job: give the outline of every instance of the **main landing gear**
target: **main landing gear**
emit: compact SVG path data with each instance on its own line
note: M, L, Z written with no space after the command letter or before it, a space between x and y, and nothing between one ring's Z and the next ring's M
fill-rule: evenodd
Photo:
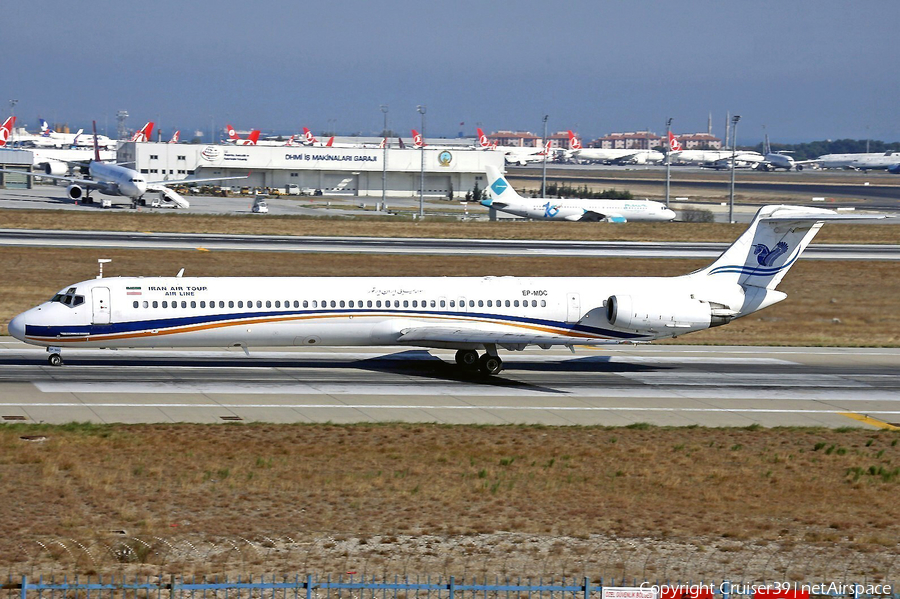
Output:
M478 352L474 350L465 349L456 351L456 363L466 369L478 369L483 375L496 375L502 370L503 364L501 358L497 355L495 347L488 347L486 353L479 357Z
M63 362L61 355L61 348L51 346L46 349L49 354L48 359L48 363L52 366L61 366Z

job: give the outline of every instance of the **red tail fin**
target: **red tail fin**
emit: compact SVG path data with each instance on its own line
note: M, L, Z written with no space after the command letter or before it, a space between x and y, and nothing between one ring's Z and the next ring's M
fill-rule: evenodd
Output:
M669 141L670 151L674 152L678 152L684 150L680 143L672 132L670 130L669 135Z
M311 144L318 143L317 139L307 127L303 127L303 132L307 143Z
M491 147L491 143L480 127L476 129L478 136L480 148L487 149Z
M226 132L229 140L236 140L240 138L237 134L235 130L230 124L226 124Z
M412 133L414 145L417 148L424 148L425 144L423 138L419 132L414 129L411 130Z
M0 147L6 146L6 145L11 137L12 132L17 117L11 116L0 127Z
M256 145L258 140L260 136L261 131L259 130L253 130L248 136L247 141L252 145Z
M333 136L331 136L327 142L326 145L326 147L332 147L335 137Z
M176 130L168 143L177 143L179 142L180 132L179 130Z
M568 132L570 144L570 149L576 150L583 149L581 141L574 134L570 129Z
M99 147L97 139L96 121L92 121L93 129L93 135L94 157L94 161L100 162Z
M145 126L143 134L143 141L152 141L152 133L154 126L154 122L148 122Z

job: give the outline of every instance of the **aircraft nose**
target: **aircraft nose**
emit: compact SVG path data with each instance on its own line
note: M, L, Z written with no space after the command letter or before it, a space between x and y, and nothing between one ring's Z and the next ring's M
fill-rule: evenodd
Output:
M9 334L20 341L24 341L25 331L25 323L23 314L19 314L9 322L8 327Z
M667 208L664 212L666 217L668 220L672 220L676 218L676 216L677 216L675 211Z

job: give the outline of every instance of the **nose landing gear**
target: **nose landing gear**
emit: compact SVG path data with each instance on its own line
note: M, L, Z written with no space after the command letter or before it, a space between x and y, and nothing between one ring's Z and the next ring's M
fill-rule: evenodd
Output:
M48 359L48 363L52 366L60 366L64 363L61 354L61 348L52 346L51 346L46 349L49 354Z

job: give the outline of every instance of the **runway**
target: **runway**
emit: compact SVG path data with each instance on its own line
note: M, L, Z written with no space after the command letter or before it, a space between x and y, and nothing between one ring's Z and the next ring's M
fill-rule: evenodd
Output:
M455 239L346 237L321 237L121 232L0 229L0 246L53 247L77 247L123 249L143 249L245 251L454 255L529 256L671 258L716 258L728 247L727 243L675 242L633 242ZM851 244L812 244L803 252L804 259L850 260L900 260L900 245Z
M7 338L0 343L0 421L61 423L73 421L144 423L163 422L384 422L388 421L484 424L625 425L641 422L674 426L857 426L890 428L900 422L900 349L645 346L581 349L574 355L564 350L502 353L506 369L494 378L461 372L452 362L452 352L377 348L279 348L252 352L249 358L239 351L71 350L64 353L66 364L55 368L46 364L46 352Z

